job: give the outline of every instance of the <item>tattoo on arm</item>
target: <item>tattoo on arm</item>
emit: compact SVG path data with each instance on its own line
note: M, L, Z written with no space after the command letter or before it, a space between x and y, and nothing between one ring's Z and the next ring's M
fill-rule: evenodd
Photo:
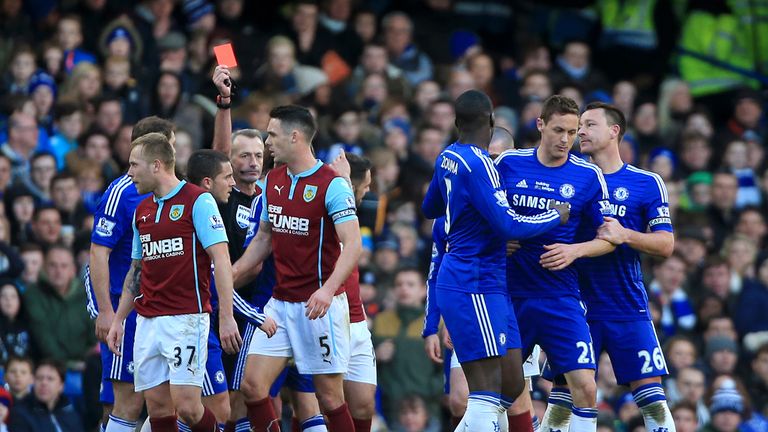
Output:
M142 267L142 261L138 260L133 263L129 275L127 275L125 283L125 289L127 290L135 297L139 295L140 283L140 279Z

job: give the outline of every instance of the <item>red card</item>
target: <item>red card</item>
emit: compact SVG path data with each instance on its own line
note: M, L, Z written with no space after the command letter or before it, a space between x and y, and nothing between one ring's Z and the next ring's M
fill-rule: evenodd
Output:
M230 68L236 67L237 63L231 42L226 44L215 46L213 47L214 53L216 57L218 65L226 66Z

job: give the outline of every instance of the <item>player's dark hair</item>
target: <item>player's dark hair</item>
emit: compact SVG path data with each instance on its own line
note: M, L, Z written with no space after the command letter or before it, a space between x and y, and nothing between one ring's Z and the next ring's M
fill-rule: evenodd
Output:
M285 105L276 107L270 111L270 117L281 121L281 128L285 133L289 133L293 130L299 130L305 137L309 145L311 143L317 129L315 121L308 109L297 105Z
M626 118L622 111L615 106L614 105L602 102L592 102L585 107L584 112L597 109L602 109L609 126L618 125L620 129L618 139L620 143L626 131Z
M150 162L158 160L164 164L167 170L173 172L175 164L175 149L171 145L167 136L161 133L153 132L148 134L141 136L133 141L131 145L131 151L138 146L142 146L141 154L145 159Z
M350 178L353 182L358 181L362 181L365 177L365 173L371 169L372 165L369 159L350 152L346 152L345 156L350 165Z
M215 150L207 149L201 149L192 153L189 158L187 168L187 178L190 183L200 186L204 178L214 178L222 172L222 164L230 162L224 153Z
M35 368L35 372L43 367L50 367L54 369L60 378L62 383L66 382L65 381L65 368L62 363L56 360L50 359L44 359L39 362Z
M146 117L140 120L134 125L131 136L131 142L142 136L152 132L164 134L169 141L175 129L175 125L171 121L155 116L149 116L151 117Z
M560 95L554 95L549 97L543 102L542 111L540 117L545 124L550 120L553 115L564 115L571 114L579 116L579 107L573 99Z
M455 106L456 126L461 133L473 133L484 128L488 128L493 126L492 116L493 112L493 107L490 98L484 93L477 90L468 90L462 94L456 99Z

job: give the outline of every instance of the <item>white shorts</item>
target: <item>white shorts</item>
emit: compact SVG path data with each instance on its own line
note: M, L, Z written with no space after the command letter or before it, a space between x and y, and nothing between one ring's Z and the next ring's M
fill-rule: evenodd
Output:
M375 353L372 342L372 337L365 320L360 322L350 324L350 355L348 367L348 371L343 380L371 384L377 386L376 363Z
M531 355L529 356L523 364L523 374L525 378L540 375L540 369L538 360L541 352L540 346L535 345ZM451 355L450 362L450 369L461 367L457 357L454 350Z
M152 317L152 318L137 316L136 336L134 346L134 380L136 392L146 390L168 381L173 385L191 385L202 387L206 370L208 334L210 326L210 316L206 313Z
M302 374L326 374L347 373L350 349L350 332L348 304L344 293L334 297L325 316L311 321L305 315L307 302L288 302L270 298L264 309L264 313L274 319L277 324L277 332L270 338L263 332L255 331L248 350L248 355L261 355L274 357L293 358L298 370Z

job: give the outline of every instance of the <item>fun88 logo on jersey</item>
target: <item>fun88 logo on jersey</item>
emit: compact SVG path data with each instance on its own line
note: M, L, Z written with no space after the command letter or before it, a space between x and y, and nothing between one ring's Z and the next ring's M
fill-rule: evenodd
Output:
M140 240L142 241L142 255L144 260L147 261L184 255L184 248L183 241L181 237L151 241L150 234L140 236Z
M268 205L269 220L272 225L272 229L274 232L286 234L305 236L309 236L309 219L282 214L283 206Z

